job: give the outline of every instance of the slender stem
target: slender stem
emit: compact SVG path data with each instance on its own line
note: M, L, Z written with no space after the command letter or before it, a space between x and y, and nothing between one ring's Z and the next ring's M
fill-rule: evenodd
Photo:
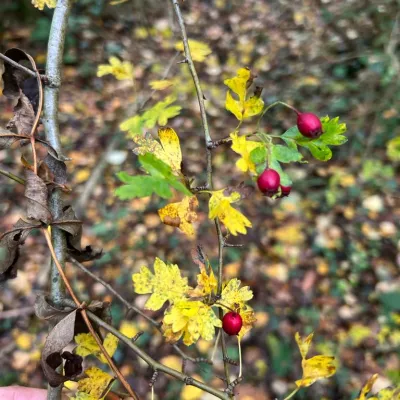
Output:
M28 74L32 77L36 77L36 72L24 66L13 60L1 53L0 54L0 59L1 59L11 65L23 71ZM41 80L47 80L47 77L44 75L40 75Z
M300 389L299 387L297 388L287 396L284 400L288 400L292 398Z
M60 156L62 152L60 137L58 117L59 89L61 81L61 77L63 60L64 46L69 17L72 6L73 0L58 0L53 15L48 44L46 71L49 83L45 88L44 92L43 123L47 140ZM60 304L65 296L65 289L56 265L53 260L51 265L50 290L51 300L56 304ZM52 240L56 256L61 266L65 266L66 252L66 238L64 232L56 227L52 227ZM49 202L49 207L54 219L59 219L62 215L62 194L60 190L54 189L50 195ZM51 397L52 388L49 388L49 398L59 399L60 395L57 397Z
M5 171L1 169L0 170L0 174L11 179L20 184L25 185L25 181L24 179L17 176L9 172Z
M196 91L199 104L205 142L207 173L207 188L211 190L213 189L212 171L212 157L211 150L213 147L213 142L210 134L205 107L204 97L200 83L190 51L188 38L183 18L178 0L171 0L178 22L183 42L186 60L188 64L190 72L192 76ZM216 217L215 224L217 233L219 253L218 272L218 294L220 295L222 291L223 271L223 253L224 241L219 220ZM228 386L230 381L229 372L229 366L226 360L227 354L223 334L221 343L223 356L224 370L227 384ZM220 316L222 319L222 310L220 310Z
M238 344L239 360L239 373L238 378L241 378L242 376L242 359L241 344L241 340L238 334L237 338L238 340Z
M282 105L292 110L297 114L299 114L299 112L297 109L290 105L284 102L280 101L275 101L277 102L272 103L265 108L261 114L258 120L257 125L257 131L259 130L259 126L263 117L268 110L269 112L269 110L277 105Z
M158 362L152 358L144 351L123 334L113 327L105 322L90 311L87 311L87 315L92 321L117 337L124 343L139 357L143 360L153 369L168 374L185 383L196 387L215 396L220 399L229 400L229 395L219 390L213 388L202 382L201 382L165 365Z
M213 361L216 353L221 335L222 331L223 330L219 329L218 332L215 342L213 350L211 354L211 361Z
M157 329L162 334L162 329L160 325L157 321L150 317L144 312L140 309L130 303L123 297L114 288L99 277L94 274L82 264L76 260L70 257L70 261L79 268L85 273L101 284L109 291L129 309L127 310L132 310L143 317ZM188 360L194 363L196 362L196 359L187 355L181 350L177 344L172 344L172 346L177 353L184 359Z
M44 235L54 262L57 268L59 273L63 280L66 287L77 307L81 308L80 312L90 332L96 341L100 349L104 355L110 366L113 371L129 393L135 400L139 400L139 399L114 363L113 361L104 347L102 342L98 335L95 331L88 317L87 312L83 307L83 304L79 300L75 294L69 282L61 265L58 260L53 247L52 241L47 229L43 228L42 231Z

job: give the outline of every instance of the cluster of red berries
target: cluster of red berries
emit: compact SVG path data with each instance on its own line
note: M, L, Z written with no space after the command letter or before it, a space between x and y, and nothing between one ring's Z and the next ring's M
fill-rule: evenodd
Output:
M280 175L275 169L268 168L258 177L257 184L261 192L265 195L271 197L275 195L280 191L280 197L284 197L289 195L291 190L291 186L285 186L280 184ZM297 120L297 126L300 133L307 138L314 139L319 137L322 133L322 125L320 119L315 114L309 113L303 113L297 112L298 115Z

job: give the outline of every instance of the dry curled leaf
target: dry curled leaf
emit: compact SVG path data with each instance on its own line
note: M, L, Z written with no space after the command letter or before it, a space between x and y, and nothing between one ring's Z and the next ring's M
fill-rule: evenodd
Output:
M17 265L16 265L19 255L19 246L23 244L30 231L36 227L40 227L40 224L31 224L20 219L14 226L12 230L0 236L0 282L15 278L17 274Z
M52 216L48 208L48 192L47 187L43 180L33 172L27 168L26 173L25 196L27 199L27 217L48 224L52 221Z
M75 323L78 310L75 310L70 313L58 323L54 327L49 334L44 345L41 357L41 364L45 375L50 385L55 387L72 378L71 376L63 375L57 372L56 369L60 364L62 350L73 340L75 331ZM75 367L73 371L77 371Z
M100 258L102 255L102 250L94 249L90 246L86 246L83 250L81 246L82 226L82 221L78 220L71 206L65 206L63 209L63 213L61 217L53 221L52 225L67 232L67 249L70 256L80 262L88 261Z

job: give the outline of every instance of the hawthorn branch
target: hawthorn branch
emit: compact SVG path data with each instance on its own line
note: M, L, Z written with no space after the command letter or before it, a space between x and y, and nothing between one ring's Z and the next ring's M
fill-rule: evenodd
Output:
M223 392L217 389L211 387L202 382L190 377L185 374L160 363L151 357L127 337L110 325L105 322L90 311L86 311L89 319L117 337L125 344L140 358L144 361L155 371L163 372L185 383L196 387L215 396L220 399L225 400L229 400L230 398L229 394Z
M131 310L142 316L144 318L151 324L162 334L162 329L159 322L150 317L144 312L129 302L122 296L114 288L99 277L93 273L82 264L75 259L70 257L70 260L73 264L102 285L116 297L120 301L126 306L128 310ZM177 344L173 344L172 346L177 353L185 360L190 361L194 363L203 362L210 364L212 364L209 360L200 358L202 359L194 358L189 356L181 350Z
M23 71L32 77L36 77L37 75L38 74L34 71L24 66L13 60L1 53L0 54L0 59L16 68L17 68ZM39 75L42 82L45 84L48 82L47 76L45 75Z
M59 89L61 82L61 77L64 47L65 39L69 16L72 6L73 0L58 0L53 16L49 38L46 68L46 73L49 83L44 90L44 113L43 122L47 141L56 150L58 154L62 154L58 117L59 95ZM65 295L65 290L61 277L53 260L51 267L50 291L52 300L56 304L61 302ZM52 240L57 258L64 269L66 255L66 240L64 232L57 227L52 227ZM56 189L50 194L50 209L54 219L60 218L62 214L62 204L61 191Z
M48 44L46 71L48 82L44 89L43 122L46 138L53 148L61 155L62 151L60 138L58 116L59 92L65 39L69 16L72 6L73 0L58 0L56 7L53 14ZM54 250L56 258L51 262L50 283L50 295L52 300L56 305L61 303L65 296L65 288L56 264L55 259L60 262L61 272L65 265L66 251L66 237L64 232L58 228L52 227L51 234L52 236L51 240ZM53 218L60 218L62 214L62 199L60 190L54 189L50 195L49 201L49 205ZM48 400L57 400L61 398L61 393L62 387L53 388L49 386L48 393Z
M0 169L0 174L11 179L20 184L25 185L25 181L24 179L17 176L10 172L8 172L4 170Z
M114 363L112 359L104 347L102 341L97 334L94 329L88 317L87 312L85 308L85 304L80 302L73 290L69 282L61 265L58 260L54 250L50 236L47 230L44 227L42 230L52 257L58 271L68 291L77 307L80 309L80 312L88 328L106 359L111 368L130 395L132 396L134 400L140 400L137 396Z
M212 156L211 151L214 143L210 135L205 107L204 97L199 80L191 54L185 25L178 0L171 0L178 22L184 47L185 56L196 90L200 111L205 141L205 145L207 169L207 187L209 190L213 190L212 167ZM218 241L218 284L217 295L221 295L223 278L223 259L224 239L218 218L215 218L215 224ZM225 360L227 356L227 351L223 333L221 343L221 344L226 382L229 387L230 381L229 365ZM222 320L223 313L220 308L219 314Z

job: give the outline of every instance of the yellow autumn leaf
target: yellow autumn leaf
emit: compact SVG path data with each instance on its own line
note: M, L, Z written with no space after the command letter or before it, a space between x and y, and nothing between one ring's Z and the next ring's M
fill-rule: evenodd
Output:
M220 303L230 308L235 310L235 311L244 307L246 302L253 298L253 293L251 289L247 286L241 287L241 280L235 278L228 281L224 287L222 291L221 296Z
M162 208L157 211L161 219L164 224L172 226L177 227L185 233L188 237L195 238L195 232L192 223L197 220L197 215L195 210L198 206L198 201L196 196L186 196L181 202L173 203L169 204Z
M46 5L49 8L55 8L57 4L57 0L32 0L32 3L34 7L40 9L38 10L43 10Z
M378 397L372 397L368 399L371 400L400 400L400 387L398 384L396 388L385 388L379 391L378 393Z
M173 304L170 308L166 310L163 320L163 329L164 335L169 342L176 342L183 334L183 343L188 346L196 342L200 337L208 341L213 339L215 335L215 327L222 327L222 322L215 314L212 308L200 301L193 301L186 299L181 299Z
M239 309L239 313L242 319L242 323L243 323L242 327L238 335L239 339L242 339L245 334L250 331L256 321L256 319L254 311L250 306L246 305L244 305Z
M240 68L237 72L237 76L232 78L226 79L224 83L233 93L237 95L238 99L234 98L229 90L228 91L226 97L226 109L234 114L239 121L245 120L262 112L264 103L260 96L262 91L256 90L255 94L249 98L247 98L247 89L251 84L253 79L251 72L248 68Z
M173 81L169 80L155 80L150 82L150 85L153 90L164 90L173 85L174 83Z
M98 400L98 398L90 395L84 392L80 391L78 391L75 395L75 396L70 398L70 400Z
M131 339L140 331L137 326L137 324L131 321L124 320L121 324L119 330L121 333Z
M93 355L99 359L102 363L107 364L107 360L101 350L91 333L83 333L76 335L74 339L78 346L75 349L75 353L80 356L85 357L89 355ZM110 333L108 333L104 340L103 345L110 357L113 356L118 346L118 338Z
M196 61L200 62L204 61L207 56L212 52L208 45L205 43L198 41L189 39L188 43L189 43L190 52L193 60ZM184 50L183 42L181 41L180 41L175 44L175 49L183 52Z
M235 152L241 155L241 158L235 163L238 169L244 172L250 171L252 173L256 174L256 170L254 162L251 161L250 154L255 148L263 147L262 143L253 141L248 141L245 136L238 136L238 133L236 131L230 134L232 141L231 149Z
M302 364L303 374L302 379L298 380L295 382L298 387L306 387L312 385L316 381L320 379L327 378L335 374L336 370L334 363L334 357L332 356L318 355L308 359L306 357L308 353L311 343L313 337L313 333L309 335L303 340L297 331L295 338L298 345L302 358Z
M116 79L121 80L133 80L133 65L128 61L123 62L116 57L113 56L109 58L109 64L103 64L98 66L97 72L97 76L100 77L109 74L113 75Z
M365 400L367 399L367 395L371 390L375 382L378 377L378 374L375 374L371 376L365 384L360 392L360 393L356 400Z
M160 259L156 257L154 264L154 274L145 266L141 267L140 272L132 275L132 278L135 292L139 294L152 294L145 304L145 308L151 310L155 311L161 308L167 300L172 303L184 297L189 289L187 278L182 278L178 266L174 264L166 264Z
M251 222L241 213L232 207L231 203L239 201L241 196L238 192L234 192L229 196L224 196L224 189L210 192L212 194L209 201L209 218L212 219L218 218L225 226L230 233L235 236L239 233L246 234L247 232L246 228L252 226Z
M211 296L216 294L218 284L212 269L211 266L208 274L204 264L200 264L200 274L197 275L197 286L188 293L190 297L200 297Z
M154 139L149 135L144 136L138 135L133 137L133 141L139 146L133 150L138 155L143 155L147 153L151 153L156 157L170 166L174 173L180 173L181 168L182 156L179 137L172 128L167 127L158 129L158 134L160 142Z
M114 378L110 375L104 372L96 367L91 367L84 372L87 377L79 380L78 387L79 391L83 392L97 399L101 399L107 394L111 387L111 383L113 382Z

